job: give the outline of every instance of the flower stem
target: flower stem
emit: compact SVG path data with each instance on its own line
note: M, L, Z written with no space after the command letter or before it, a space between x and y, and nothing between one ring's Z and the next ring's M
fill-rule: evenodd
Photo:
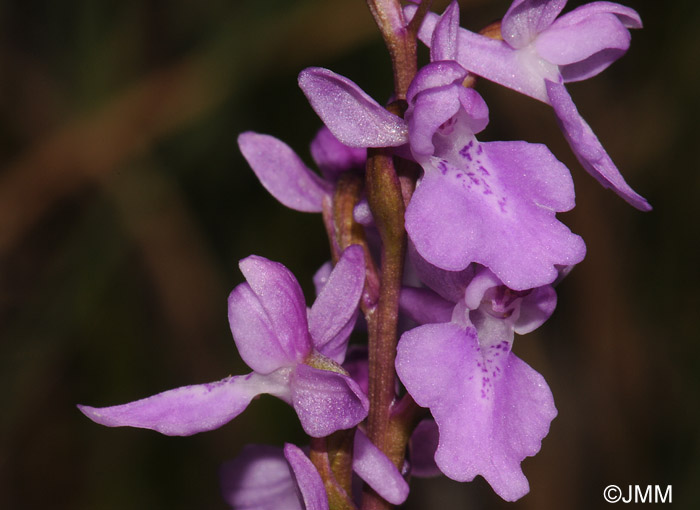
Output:
M379 28L390 54L393 66L396 99L405 99L409 84L417 72L416 47L417 43L416 36L417 29L431 2L427 0L423 0L411 24L407 26L399 0L366 0L371 12Z
M404 224L404 204L401 185L395 171L390 149L371 149L368 154L366 185L370 207L382 241L379 298L376 309L367 317L369 338L369 389L370 407L368 421L368 437L379 448L400 468L405 454L405 443L398 444L390 426L391 412L395 396L396 379L394 365L397 341L398 306L406 243ZM393 507L366 486L362 508L366 510L388 509Z
M328 499L330 510L357 510L349 495L349 485L337 480L332 468L332 463L330 459L328 444L329 438L311 438L310 451L310 458L322 478ZM340 477L349 481L349 476L342 476ZM354 433L354 429L350 432Z
M391 150L386 148L368 150L366 181L366 190L371 211L382 242L378 302L374 310L365 310L369 336L369 390L370 406L367 430L369 439L387 455L397 468L401 469L412 426L399 416L392 417L392 409L396 395L396 378L394 365L398 338L399 296L400 295L406 246L406 235L404 226L405 196L410 196L411 186L402 185L395 169ZM399 0L366 0L391 56L394 78L395 103L389 109L400 115L399 104L405 104L407 90L417 71L416 44L416 34L421 22L427 11L430 1L424 0L410 25L406 23ZM362 504L362 510L387 510L393 507L370 488L365 486Z

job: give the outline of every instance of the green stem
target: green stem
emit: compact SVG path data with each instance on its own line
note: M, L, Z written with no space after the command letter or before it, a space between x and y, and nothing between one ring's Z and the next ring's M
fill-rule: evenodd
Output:
M327 437L327 442L328 458L333 475L339 484L347 494L352 494L352 464L354 439L356 428L345 430L340 430Z
M406 445L409 440L411 435L418 424L428 413L428 410L417 405L413 399L409 394L406 394L393 406L390 424L392 431L392 437Z
M329 457L328 444L328 438L311 438L310 458L322 478L328 499L330 510L357 510L349 495L351 494L349 485L343 488L343 484L337 480L332 468L331 461ZM349 477L342 476L345 478L349 479Z

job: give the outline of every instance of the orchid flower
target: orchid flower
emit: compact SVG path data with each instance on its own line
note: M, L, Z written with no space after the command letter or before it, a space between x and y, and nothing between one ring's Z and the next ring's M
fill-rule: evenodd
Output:
M574 205L574 192L570 172L543 145L520 142L478 142L474 136L488 124L488 108L477 92L460 86L468 71L449 58L456 56L458 8L454 3L444 15L434 35L436 41L431 52L433 62L419 71L407 92L409 106L404 120L389 113L349 80L326 69L308 68L300 74L299 83L313 107L334 135L347 146L373 146L382 143L396 146L408 144L412 156L425 170L406 211L406 231L419 252L432 264L446 270L459 271L475 262L490 267L511 289L522 290L550 283L557 277L556 265L573 265L581 261L586 253L583 241L555 218L555 212L570 210Z
M365 394L340 366L344 359L348 339L357 316L358 305L364 283L364 256L361 247L354 245L345 250L311 309L307 310L301 288L291 272L281 264L254 255L240 261L240 267L247 281L236 287L229 296L229 320L235 343L242 358L254 371L246 375L231 376L217 382L178 388L127 404L103 408L79 406L80 410L93 421L108 426L127 426L152 429L167 435L189 435L218 428L240 414L256 396L265 393L273 395L293 406L306 433L314 437L323 437L337 430L351 428L366 418L369 403Z
M470 481L481 474L502 498L509 501L517 500L529 491L529 485L520 465L522 460L537 453L553 419L557 414L551 393L543 377L511 352L515 333L524 334L537 328L551 315L556 304L556 295L549 285L525 291L514 291L507 288L488 268L470 269L453 273L432 269L433 275L425 280L446 282L441 296L428 289L404 289L401 298L402 307L413 319L425 323L403 334L398 344L396 366L399 377L409 393L420 406L429 408L439 429L439 440L434 460L441 471L453 480Z
M629 203L640 210L650 210L649 203L628 185L592 130L579 113L563 83L583 80L597 75L625 53L630 45L629 28L642 28L641 18L633 9L615 3L602 1L586 4L558 18L567 0L515 0L504 16L501 25L502 40L497 40L462 29L458 29L457 53L455 58L460 65L472 73L552 105L564 135L577 158L587 172L605 187L610 188ZM430 47L436 43L433 33L439 21L438 15L429 12L419 31L419 38ZM408 18L416 12L416 6L410 5L405 8Z
M521 142L479 142L474 136L488 124L488 108L478 92L461 85L468 72L450 58L456 54L456 46L449 37L457 32L459 16L457 4L453 3L442 17L433 35L435 42L430 50L433 62L420 70L408 90L406 117L412 154L425 171L406 210L406 230L418 251L429 263L446 270L459 271L475 262L489 267L505 283L513 289L522 290L550 283L557 277L556 265L575 265L584 258L585 248L583 241L555 218L555 212L568 210L574 207L574 189L569 171L544 145Z
M260 510L304 510L329 509L325 490L316 469L300 448L288 444L282 449L266 445L246 445L239 456L225 463L220 471L223 496L233 509ZM408 495L409 489L407 482L389 459L367 437L361 430L357 429L354 436L352 469L359 478L367 483L385 499L395 505L403 503Z

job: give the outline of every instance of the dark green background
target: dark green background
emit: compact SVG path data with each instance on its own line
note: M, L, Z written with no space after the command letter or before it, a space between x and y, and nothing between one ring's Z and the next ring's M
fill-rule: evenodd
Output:
M247 129L282 137L310 164L307 145L320 123L296 86L296 73L306 66L325 66L349 77L382 102L392 93L389 60L362 0L51 1L27 0L0 3L0 509L101 509L226 508L218 493L217 468L248 442L304 442L292 410L273 398L261 398L234 422L216 431L188 438L168 438L150 431L106 428L91 423L76 410L75 403L111 406L177 386L211 381L247 370L237 355L226 321L226 294L242 280L236 262L252 252L284 263L298 276L310 298L310 276L326 258L327 247L319 217L287 210L263 191L237 150L236 136ZM533 492L515 504L504 504L481 479L466 485L443 479L416 482L406 508L442 510L492 508L544 509L605 507L601 491L609 484L672 484L675 508L697 508L700 473L698 402L698 269L699 255L698 108L700 49L699 4L693 0L628 0L641 14L646 28L634 32L630 53L598 77L569 87L579 107L633 187L649 199L655 210L642 214L596 184L576 163L546 106L487 83L478 86L491 108L491 124L479 138L544 142L573 170L578 207L561 218L587 241L588 257L560 287L559 310L546 326L515 343L515 352L547 377L560 411L539 455L523 463ZM461 1L463 25L475 30L504 14L508 1Z

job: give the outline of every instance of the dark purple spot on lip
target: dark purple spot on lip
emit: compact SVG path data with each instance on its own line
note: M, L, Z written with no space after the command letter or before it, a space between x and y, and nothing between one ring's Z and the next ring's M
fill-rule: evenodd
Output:
M480 144L477 148L477 155L481 155L483 153L483 149L481 145Z
M487 176L491 174L487 171L487 169L482 165L481 164L478 168L478 169L482 174Z
M509 343L506 341L504 341L499 344L504 352L508 352L510 347Z
M466 174L469 178L472 183L476 185L477 185L480 183L479 179L476 178L474 173L472 172L467 172Z
M438 164L437 166L440 171L443 175L446 175L448 169L447 167L447 163L445 160L441 160Z

